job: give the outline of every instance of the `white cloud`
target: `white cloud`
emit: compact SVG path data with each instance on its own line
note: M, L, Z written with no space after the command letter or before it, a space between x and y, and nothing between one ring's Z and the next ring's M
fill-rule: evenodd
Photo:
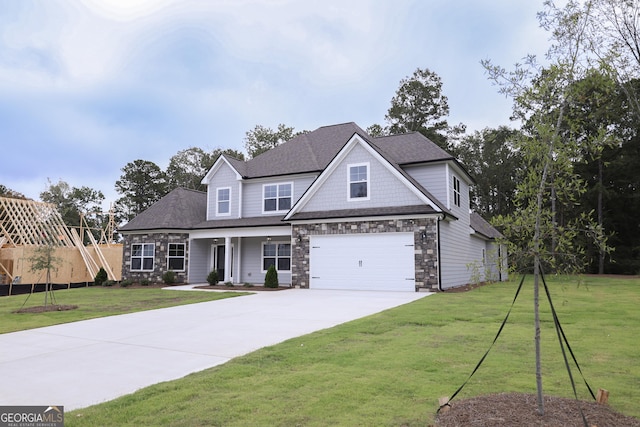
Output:
M307 131L319 126L353 120L366 127L375 122L381 123L399 81L417 68L431 68L443 78L445 94L449 97L452 123L463 122L476 129L506 123L510 105L486 79L478 60L489 57L507 68L529 52L544 52L546 39L537 28L535 13L542 2L515 3L510 0L413 1L275 0L97 0L46 2L19 1L6 4L0 17L0 140L12 142L7 150L16 167L0 170L0 183L34 197L33 183L46 183L46 177L67 180L75 186L91 183L99 190L111 191L123 165L140 157L165 167L173 153L190 146L240 148L245 132L258 124L274 127L280 122Z

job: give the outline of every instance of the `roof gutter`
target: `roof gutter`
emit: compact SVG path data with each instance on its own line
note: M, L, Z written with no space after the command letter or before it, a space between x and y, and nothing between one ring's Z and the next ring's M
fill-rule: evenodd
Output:
M436 217L437 231L437 259L438 271L437 276L438 282L437 286L439 291L445 291L442 287L442 269L443 263L441 260L441 252L440 229L440 222L444 217L444 215L440 216L440 215Z

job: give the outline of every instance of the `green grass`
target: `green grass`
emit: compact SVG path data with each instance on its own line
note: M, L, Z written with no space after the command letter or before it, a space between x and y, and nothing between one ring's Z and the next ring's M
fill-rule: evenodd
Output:
M136 425L206 426L325 426L330 425L423 426L433 422L439 396L450 395L464 382L491 342L511 303L517 283L487 285L467 293L443 293L385 312L268 347L214 368L174 381L158 384L106 403L70 412L64 417L68 426ZM609 404L614 410L640 418L640 354L637 343L640 333L640 279L589 278L579 283L563 278L550 280L551 293L566 334L587 379L594 390L604 388L610 391ZM533 338L532 284L529 280L520 296L502 335L480 369L456 399L489 393L510 391L535 393L535 368ZM542 303L542 349L544 394L573 397L547 303ZM581 399L588 399L586 388L575 369Z
M44 305L44 293L36 293L32 295L19 295L0 298L0 333L5 333L70 322L114 315L214 300L241 295L243 293L191 292L153 288L143 289L90 287L84 288L54 291L56 304L63 305L78 305L77 309L65 311L55 311L40 313L15 313L18 309Z

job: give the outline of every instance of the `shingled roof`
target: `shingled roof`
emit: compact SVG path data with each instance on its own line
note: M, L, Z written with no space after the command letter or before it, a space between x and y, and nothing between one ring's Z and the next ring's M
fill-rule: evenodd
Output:
M201 223L206 216L207 193L203 192L181 188L176 188L150 207L135 217L125 225L118 230L121 231L134 231L168 229L177 229L188 230L197 224Z
M374 146L378 150L383 152L386 158L397 165L446 160L455 160L451 155L419 133L414 133L376 138L371 137L354 122L321 127L314 131L299 135L288 141L245 162L226 156L225 157L241 176L247 179L281 175L316 172L324 170L331 161L354 134L358 134L361 138Z
M403 169L404 165L443 161L453 161L464 170L450 154L419 133L413 133L373 138L357 125L352 122L321 127L314 131L300 135L248 161L243 161L223 154L224 158L244 179L248 179L283 175L322 172L349 141L356 134L373 148L413 185L435 203L442 212L455 218L445 207ZM203 221L206 216L207 194L199 191L177 188L121 228L122 232L166 229L181 230L226 227L250 227L281 224L282 217L230 219L226 220ZM295 213L292 220L355 216L365 214L362 210L357 211L341 210L343 211ZM479 234L490 239L503 236L477 214L471 214L471 226ZM382 215L432 212L432 208L422 207L392 207L366 212L370 216Z
M470 215L470 225L473 230L477 233L487 238L492 239L500 238L504 237L501 233L485 220L476 212L472 212Z

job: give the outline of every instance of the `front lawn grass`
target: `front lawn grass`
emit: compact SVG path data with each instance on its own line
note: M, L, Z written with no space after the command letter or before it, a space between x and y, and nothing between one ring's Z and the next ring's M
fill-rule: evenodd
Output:
M44 293L35 293L31 295L21 295L0 297L0 333L5 333L82 320L187 304L209 301L241 295L243 293L227 292L206 292L167 290L156 288L140 288L136 289L109 287L89 287L54 291L55 303L61 305L78 305L77 309L62 311L54 311L39 313L14 313L20 309L38 306L42 306L44 302Z
M335 426L375 425L380 426L424 426L433 422L439 397L450 395L464 382L493 339L513 299L517 282L484 286L466 293L442 293L375 315L268 347L213 368L174 381L158 384L106 403L70 412L64 417L68 426L140 425L193 426ZM640 417L640 354L637 343L640 332L640 279L584 278L581 283L563 277L550 280L551 293L566 335L594 392L600 387L610 391L609 405L626 415ZM497 392L516 392L535 393L535 368L533 335L532 282L529 278L500 338L480 369L456 399ZM543 384L546 395L573 397L548 306L545 302L541 305L542 329ZM585 386L574 367L580 399L589 399Z

